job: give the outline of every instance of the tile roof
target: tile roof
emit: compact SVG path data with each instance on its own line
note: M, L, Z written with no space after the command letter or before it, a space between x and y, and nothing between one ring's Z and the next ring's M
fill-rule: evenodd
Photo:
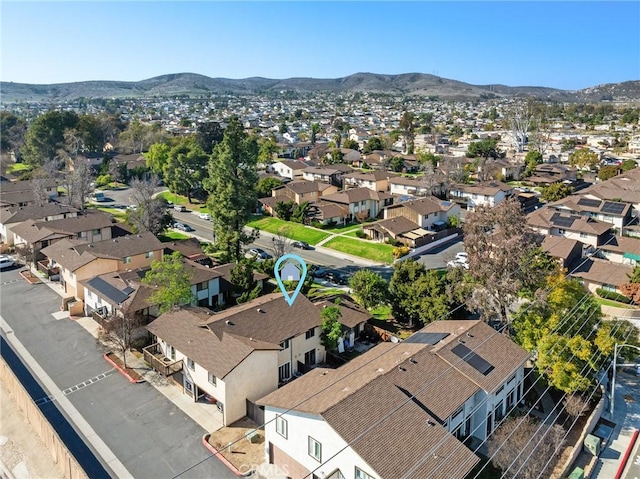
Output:
M147 330L174 347L217 377L223 378L255 350L280 350L280 345L267 343L258 340L248 341L225 332L219 337L205 326L211 317L211 311L204 308L194 307L188 307L168 312L160 316L147 326Z
M292 306L288 305L281 293L273 293L258 298L254 300L222 311L212 315L208 324L209 329L220 339L226 332L238 336L276 344L304 333L308 330L321 324L320 310L315 306L303 295L299 294Z

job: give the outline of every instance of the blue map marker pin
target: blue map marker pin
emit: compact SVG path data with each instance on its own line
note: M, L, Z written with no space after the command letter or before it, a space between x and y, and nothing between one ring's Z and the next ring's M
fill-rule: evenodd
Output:
M275 278L279 287L283 294L285 299L290 306L292 306L302 287L307 274L307 266L304 260L296 254L287 254L280 257L277 261L274 267ZM298 283L293 293L289 294L284 285L283 280L286 281L298 280ZM302 271L293 263L296 262L300 264ZM280 268L281 264L286 261L287 261L282 270Z

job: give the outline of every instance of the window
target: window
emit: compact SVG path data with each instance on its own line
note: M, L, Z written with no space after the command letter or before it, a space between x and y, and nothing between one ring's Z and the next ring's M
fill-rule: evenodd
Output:
M187 366L189 369L193 371L195 368L195 364L193 360L189 358L187 358Z
M286 439L287 439L288 435L288 425L287 420L281 417L282 416L277 416L276 419L276 432L282 436Z
M458 416L464 412L464 405L462 406L452 414L452 421L455 421Z
M321 456L322 448L321 444L310 436L308 438L308 454L315 459L320 462L322 462L322 454Z
M131 263L131 258L132 257L128 256L123 259L123 263L127 264Z
M290 378L291 375L290 370L290 364L288 361L287 363L279 367L279 381L282 382Z
M92 235L100 235L101 231L100 229L93 229L92 231Z
M208 374L208 382L213 385L216 385L217 383L217 379L215 375L210 372Z
M617 292L617 289L615 285L609 284L603 284L602 287L603 290L611 292Z
M355 479L373 479L373 476L370 475L366 473L356 466L355 469Z
M588 235L586 233L582 232L580 234L580 238L584 238L583 239L588 237Z
M305 353L305 365L310 366L316 364L316 353L315 349L313 349Z
M280 345L284 351L290 347L290 340L288 339L280 343Z
M196 287L197 291L202 291L207 289L208 287L208 282L205 281L205 282L198 283Z
M558 229L558 234L561 235L562 235L566 234L566 230L561 228Z
M315 336L315 328L311 328L306 332L305 337L307 339L309 339Z
M175 349L173 346L169 346L169 351L170 359L175 360L176 356Z
M154 257L152 256L154 256L153 251L149 251L151 252L146 252L145 254L145 258L149 259Z

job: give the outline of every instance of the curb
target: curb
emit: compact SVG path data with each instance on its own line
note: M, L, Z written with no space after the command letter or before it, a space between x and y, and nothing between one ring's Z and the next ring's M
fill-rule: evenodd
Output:
M207 433L202 438L202 442L204 446L236 475L240 477L247 477L253 474L254 470L250 470L244 473L240 471L232 464L216 449L208 442L211 434Z
M145 380L144 379L136 380L134 379L123 369L112 360L110 359L109 355L114 353L106 353L104 354L103 355L104 359L120 372L122 375L126 377L129 381L130 382L135 384L145 382Z
M615 479L620 479L628 463L630 455L635 445L637 438L638 440L639 431L636 429L633 434L630 442L622 458L615 476Z
M43 283L42 282L38 277L35 281L31 281L28 277L23 274L24 271L20 271L19 274L24 279L31 285Z

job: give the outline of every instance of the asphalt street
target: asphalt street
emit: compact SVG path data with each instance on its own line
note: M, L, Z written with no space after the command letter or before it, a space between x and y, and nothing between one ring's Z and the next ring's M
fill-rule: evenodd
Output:
M148 383L132 384L120 374L109 373L111 367L103 358L103 348L87 331L70 319L56 320L52 314L60 310L61 298L44 284L30 285L18 277L18 269L1 271L2 294L0 302L2 316L17 338L59 389L64 390L94 378L100 378L89 385L78 389L66 397L131 474L134 478L164 478L173 477L188 469L181 477L228 479L236 477L230 470L214 457L193 468L189 468L210 455L201 442L204 430Z

